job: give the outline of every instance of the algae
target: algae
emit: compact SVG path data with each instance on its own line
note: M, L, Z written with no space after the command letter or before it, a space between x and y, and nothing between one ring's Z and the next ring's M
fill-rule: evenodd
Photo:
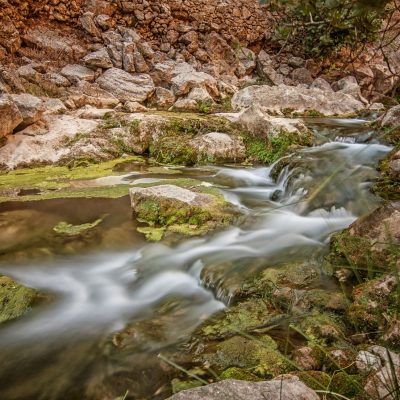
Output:
M53 229L58 234L72 237L74 236L78 236L94 228L100 224L104 219L104 217L102 217L91 223L87 223L79 225L76 225L70 224L64 221L58 223Z
M0 323L20 317L30 310L40 295L36 290L22 285L16 282L10 278L5 276L0 276Z

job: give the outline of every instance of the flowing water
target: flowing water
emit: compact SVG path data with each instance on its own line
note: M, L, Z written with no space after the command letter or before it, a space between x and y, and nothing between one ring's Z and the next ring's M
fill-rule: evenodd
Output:
M379 202L368 189L377 176L375 169L377 162L391 149L375 141L373 133L362 120L321 120L311 124L321 143L280 160L275 165L246 168L227 167L185 168L176 172L222 187L226 199L240 208L246 219L242 224L202 238L190 239L173 244L148 244L136 231L136 224L130 212L128 197L115 200L97 199L76 199L10 203L0 204L0 218L15 221L0 233L0 272L28 285L50 294L50 300L38 306L21 319L0 326L0 400L113 399L130 390L129 398L164 398L170 373L156 356L161 352L172 350L206 318L230 303L237 285L257 269L285 261L318 258L327 250L330 234L348 226L359 216L372 210ZM78 240L56 241L51 230L60 220L79 225L101 217L105 218L94 235ZM103 184L122 182L128 184L143 178L158 180L172 175L146 176L130 168L129 164L124 167L124 176L103 179ZM201 281L200 274L203 268L212 268L221 264L227 265L211 292ZM112 343L112 334L129 325L132 341L122 348Z

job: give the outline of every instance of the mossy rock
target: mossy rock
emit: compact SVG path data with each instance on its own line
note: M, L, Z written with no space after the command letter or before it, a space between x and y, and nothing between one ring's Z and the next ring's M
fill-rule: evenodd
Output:
M393 170L390 167L395 158L400 149L400 137L396 143L395 147L379 164L378 170L380 171L381 177L379 181L374 185L373 189L374 193L386 200L399 201L400 199L400 182L398 174L394 174ZM398 131L400 132L400 128Z
M363 379L358 375L350 375L345 372L341 371L336 373L332 377L332 381L330 387L332 392L340 394L349 398L353 398L363 392L363 388L361 384Z
M269 336L266 335L257 337L250 338L239 336L235 336L224 341L216 345L215 351L211 353L206 352L201 356L201 360L208 363L212 366L219 370L224 370L228 368L240 368L248 370L257 375L264 378L270 378L289 371L291 368L290 363L286 357L279 352L276 342Z
M271 326L275 326L285 319L286 315L283 314L272 305L259 299L249 299L233 306L215 315L202 326L198 329L197 333L200 337L215 338L220 338L236 334L239 332L249 332L256 329L266 329Z
M390 319L395 320L398 310L399 299L398 297L400 285L395 275L385 275L385 276L371 280L357 286L353 290L353 302L350 307L348 313L348 318L352 324L356 327L357 331L366 332L366 333L384 329L385 326L390 325Z
M346 330L344 322L337 316L331 313L325 312L321 312L314 310L306 315L294 328L304 336L307 340L328 343L340 341L345 337L345 332Z
M309 306L311 308L315 307L319 309L334 312L344 312L349 308L350 302L344 293L339 291L335 292L329 291L325 289L311 289L305 293L302 302Z
M190 179L175 179L150 184L138 185L130 189L131 204L138 221L148 224L152 230L139 228L149 239L156 240L172 234L191 236L203 235L215 229L226 226L237 220L240 214L231 204L225 201L221 192L215 188L204 186L202 182Z
M330 382L331 384L331 379L330 375L325 372L319 371L294 371L289 373L298 377L305 385L314 390L329 390Z
M249 381L255 382L260 381L262 381L262 379L254 374L244 369L236 367L232 367L227 369L223 371L219 377L221 380L230 379Z
M39 292L37 290L24 286L5 276L0 276L0 323L20 317L29 311L38 300L40 296Z

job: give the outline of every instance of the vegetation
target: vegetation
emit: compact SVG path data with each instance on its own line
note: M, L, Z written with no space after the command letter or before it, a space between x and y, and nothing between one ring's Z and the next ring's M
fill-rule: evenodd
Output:
M290 51L298 51L308 56L323 56L339 50L344 47L348 47L352 49L357 49L364 44L375 40L382 26L382 22L388 11L386 5L390 2L386 0L381 1L371 0L309 0L305 1L285 0L266 0L265 2L275 14L277 23L275 34L275 40L283 46L290 44Z

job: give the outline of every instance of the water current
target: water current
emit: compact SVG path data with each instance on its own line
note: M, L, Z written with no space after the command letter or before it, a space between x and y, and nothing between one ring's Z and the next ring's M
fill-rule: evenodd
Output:
M4 256L0 260L0 272L28 285L50 294L52 300L39 305L21 319L0 326L0 400L113 399L124 394L129 388L132 399L161 398L165 395L169 377L156 355L169 350L186 337L207 317L231 303L237 285L259 268L291 260L319 259L327 250L331 233L347 227L358 217L374 209L379 201L370 191L371 184L377 177L376 164L391 149L374 139L374 133L363 120L323 120L310 124L320 143L312 148L304 148L278 161L273 166L178 168L175 172L221 187L226 199L238 207L245 217L243 223L205 237L189 239L171 244L149 244L135 231L136 225L132 217L127 196L120 199L49 200L36 202L3 203L0 207L0 215L17 215L15 226L0 234L0 241ZM94 240L68 252L53 243L47 244L50 230L61 219L77 224L93 220L105 214L109 215L101 226L102 232ZM116 350L111 335L129 324L137 326L131 345ZM52 251L51 258L40 253L20 258L7 256L7 249L19 244L24 248ZM228 265L211 288L201 281L202 268L210 269L221 264ZM130 184L147 176L130 170L128 165L124 175L105 179L104 184L119 182ZM169 178L161 174L151 179Z

